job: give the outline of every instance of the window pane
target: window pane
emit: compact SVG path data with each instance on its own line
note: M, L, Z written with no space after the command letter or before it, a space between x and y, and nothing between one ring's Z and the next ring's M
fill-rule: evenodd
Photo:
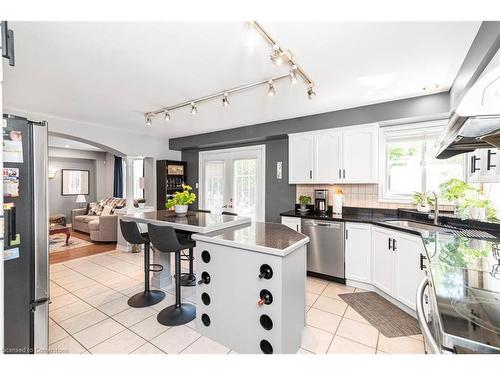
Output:
M144 175L144 160L142 159L138 159L133 161L134 181L134 199L139 199L144 198L144 190L140 185L140 178L145 176Z
M422 143L419 141L396 141L387 143L387 182L387 192L394 195L410 195L415 191L420 191L422 184L421 169Z
M436 153L438 145L438 139L426 142L426 155L425 157L426 161L425 165L426 175L426 190L431 190L439 192L439 185L444 182L452 178L464 180L464 159L463 155L459 155L446 159L437 159L434 157Z
M205 190L204 205L203 209L207 209L213 212L220 212L224 201L224 161L207 161L205 164Z
M256 159L243 159L234 161L234 207L237 211L239 215L255 218L256 194L257 194L256 187Z

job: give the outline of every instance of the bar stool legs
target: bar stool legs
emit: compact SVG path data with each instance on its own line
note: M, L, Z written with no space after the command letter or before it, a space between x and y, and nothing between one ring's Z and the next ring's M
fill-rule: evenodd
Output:
M193 252L193 248L189 248L188 256L189 258L189 271L190 272L181 274L180 283L181 286L195 286L196 284L196 277L193 271L193 263L194 259Z
M145 290L131 297L128 301L128 305L132 307L137 307L137 308L150 306L154 305L160 302L165 298L165 294L163 291L155 290L150 290L150 248L149 243L144 243L144 261L145 283Z
M176 326L185 324L193 320L196 315L196 309L194 305L185 303L181 303L181 284L180 280L181 258L180 251L175 251L175 284L176 298L175 305L172 305L164 309L158 314L157 319L160 324L168 326Z

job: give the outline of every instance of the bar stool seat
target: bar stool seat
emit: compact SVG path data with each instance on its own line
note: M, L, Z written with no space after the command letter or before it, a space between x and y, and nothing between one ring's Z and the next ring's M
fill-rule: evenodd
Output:
M167 307L158 313L157 320L160 324L168 326L176 326L185 324L193 320L196 315L196 309L194 305L186 303L181 303L181 284L180 280L181 262L181 250L188 249L194 247L195 242L187 238L179 238L176 233L173 227L167 226L159 226L148 223L148 231L150 240L154 247L160 252L169 253L173 252L175 256L175 304Z
M145 287L144 292L140 292L129 298L128 303L129 306L137 308L151 306L161 302L165 297L165 293L162 291L150 289L150 277L149 279L150 272L159 272L163 270L162 265L150 264L150 244L149 235L146 233L141 233L137 224L138 223L120 220L120 228L123 236L126 241L132 244L140 245L144 244L144 263Z

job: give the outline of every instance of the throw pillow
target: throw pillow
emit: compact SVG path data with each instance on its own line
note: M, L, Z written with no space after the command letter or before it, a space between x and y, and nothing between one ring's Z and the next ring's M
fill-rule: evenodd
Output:
M113 208L110 206L107 205L102 209L100 217L101 216L108 216L112 214L113 212Z

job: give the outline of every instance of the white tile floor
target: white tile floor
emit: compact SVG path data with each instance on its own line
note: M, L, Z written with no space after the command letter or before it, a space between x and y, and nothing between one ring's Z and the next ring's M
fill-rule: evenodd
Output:
M130 296L143 289L142 254L114 252L82 258L51 266L51 293L49 341L52 353L110 353L163 354L167 353L216 354L230 353L230 349L194 331L194 321L179 327L161 326L156 320L157 312L174 302L174 292L171 286L165 290L167 296L163 302L151 307L138 309L129 307L126 302ZM338 295L359 290L335 283L308 277L306 302L307 325L304 329L301 354L327 354L423 353L424 349L421 335L388 339L345 303ZM195 288L182 288L182 297L187 302L195 302Z

